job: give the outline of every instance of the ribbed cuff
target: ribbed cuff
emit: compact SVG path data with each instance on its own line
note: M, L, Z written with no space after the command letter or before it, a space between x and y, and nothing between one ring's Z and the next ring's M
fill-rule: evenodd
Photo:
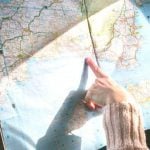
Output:
M104 112L104 125L106 134L107 142L107 149L110 150L148 150L147 146L146 145L146 140L144 131L143 124L141 117L141 114L138 107L134 104L126 102L121 102L123 103L117 103L109 104L105 107Z

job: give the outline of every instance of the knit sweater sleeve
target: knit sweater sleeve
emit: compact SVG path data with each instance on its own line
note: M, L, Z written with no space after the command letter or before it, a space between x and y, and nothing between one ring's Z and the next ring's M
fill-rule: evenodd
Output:
M147 146L146 145L146 140L143 125L141 114L139 109L135 104L127 102L124 102L120 103L114 103L106 105L104 109L104 126L106 134L107 142L107 149L110 150L148 150Z

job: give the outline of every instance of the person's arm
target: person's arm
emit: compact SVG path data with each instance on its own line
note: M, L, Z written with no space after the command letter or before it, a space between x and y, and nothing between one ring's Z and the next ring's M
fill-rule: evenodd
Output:
M136 105L130 102L124 101L126 102L117 103L119 102L106 105L104 109L104 126L106 134L107 142L107 149L110 150L148 150L147 146L146 145L146 140L143 125L142 119L140 111Z
M88 91L86 95L85 100L87 103L88 108L90 103L93 106L89 108L97 109L96 108L97 105L101 105L104 106L104 126L106 134L107 142L107 149L110 150L147 150L145 134L144 131L141 114L139 108L136 103L132 101L132 98L128 92L122 87L109 77L97 66L95 64L90 58L87 58L86 61L89 66L97 77L94 84L91 87Z

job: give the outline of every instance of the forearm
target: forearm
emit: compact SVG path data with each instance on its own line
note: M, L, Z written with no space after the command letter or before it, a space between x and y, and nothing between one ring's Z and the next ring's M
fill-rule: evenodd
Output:
M107 141L107 146L108 150L147 150L145 135L142 121L140 112L137 106L131 102L128 101L133 100L127 97L130 97L129 93L122 87L119 85L112 79L108 76L97 66L95 64L90 58L86 58L86 62L95 74L96 78L95 82L92 85L89 89L85 97L86 102L88 107L92 109L96 110L96 106L95 103L100 105L105 106L104 115L104 124L106 133Z
M141 116L141 114L137 106L134 104L127 102L123 102L119 103L114 103L106 105L105 109L104 110L104 125L106 133L107 141L107 149L110 150L147 150L145 135L142 121Z

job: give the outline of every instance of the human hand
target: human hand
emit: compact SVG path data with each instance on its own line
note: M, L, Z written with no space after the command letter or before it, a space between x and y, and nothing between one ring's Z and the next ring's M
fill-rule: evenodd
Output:
M128 95L128 93L124 88L119 85L112 79L99 68L94 62L91 58L86 58L86 62L89 66L95 75L96 76L96 80L95 81L92 85L87 92L86 97L85 95L85 100L83 101L88 108L92 110L97 110L95 109L100 108L106 105L106 104L110 104L114 102L121 102L126 100Z

